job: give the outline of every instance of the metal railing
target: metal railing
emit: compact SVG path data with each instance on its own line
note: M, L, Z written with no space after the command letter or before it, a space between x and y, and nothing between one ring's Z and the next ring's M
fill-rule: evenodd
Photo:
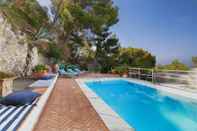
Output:
M159 85L171 87L176 88L186 89L191 90L196 90L197 92L197 70L184 71L180 70L166 70L158 69L140 68L129 68L128 73L128 75L130 78L134 78L142 80L146 80L151 82L155 84L159 84Z

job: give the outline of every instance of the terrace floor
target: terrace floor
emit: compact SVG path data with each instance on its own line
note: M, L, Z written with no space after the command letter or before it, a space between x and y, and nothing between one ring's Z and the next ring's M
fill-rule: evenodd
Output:
M54 89L39 120L37 125L36 126L34 131L108 131L108 129L105 125L104 123L91 105L90 103L80 88L74 80L75 79L58 78ZM90 75L91 77L94 75Z

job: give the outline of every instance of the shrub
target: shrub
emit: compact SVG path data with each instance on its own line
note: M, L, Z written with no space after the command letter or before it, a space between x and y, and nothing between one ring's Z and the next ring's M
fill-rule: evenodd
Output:
M157 66L158 69L171 70L182 70L186 71L190 69L188 66L182 63L177 59L173 60L171 63L171 64L161 66L163 65L161 65Z
M118 64L121 65L127 65L133 67L150 68L151 68L155 67L156 61L156 57L154 56L150 53L149 52L142 49L136 48L120 48L120 51Z
M128 71L128 66L118 66L113 69L112 70L113 73L124 74L122 73L127 73Z
M194 67L197 67L197 57L192 57L192 62Z

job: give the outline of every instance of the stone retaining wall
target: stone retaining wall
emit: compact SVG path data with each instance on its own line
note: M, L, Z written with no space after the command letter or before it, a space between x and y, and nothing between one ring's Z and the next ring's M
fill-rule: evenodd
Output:
M12 73L14 73L21 76L30 75L33 67L38 64L45 63L46 63L46 59L40 54L39 55L37 47L32 47L30 48L27 42L26 37L25 35L20 32L14 32L13 33L11 25L0 15L0 71Z

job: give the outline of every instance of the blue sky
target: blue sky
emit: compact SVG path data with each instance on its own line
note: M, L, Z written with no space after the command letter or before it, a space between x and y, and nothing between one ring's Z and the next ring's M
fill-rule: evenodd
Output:
M52 12L52 9L51 9L53 5L52 6L52 1L50 0L37 0L40 5L46 8L47 8L48 12L48 15L51 21L52 19L53 21L54 15Z
M157 57L157 62L164 64L169 63L172 59L179 58L183 63L191 64L191 56L197 56L197 0L114 0L115 5L119 6L119 18L120 20L118 24L114 26L111 30L116 33L119 38L122 45L125 46L143 48L151 52Z

